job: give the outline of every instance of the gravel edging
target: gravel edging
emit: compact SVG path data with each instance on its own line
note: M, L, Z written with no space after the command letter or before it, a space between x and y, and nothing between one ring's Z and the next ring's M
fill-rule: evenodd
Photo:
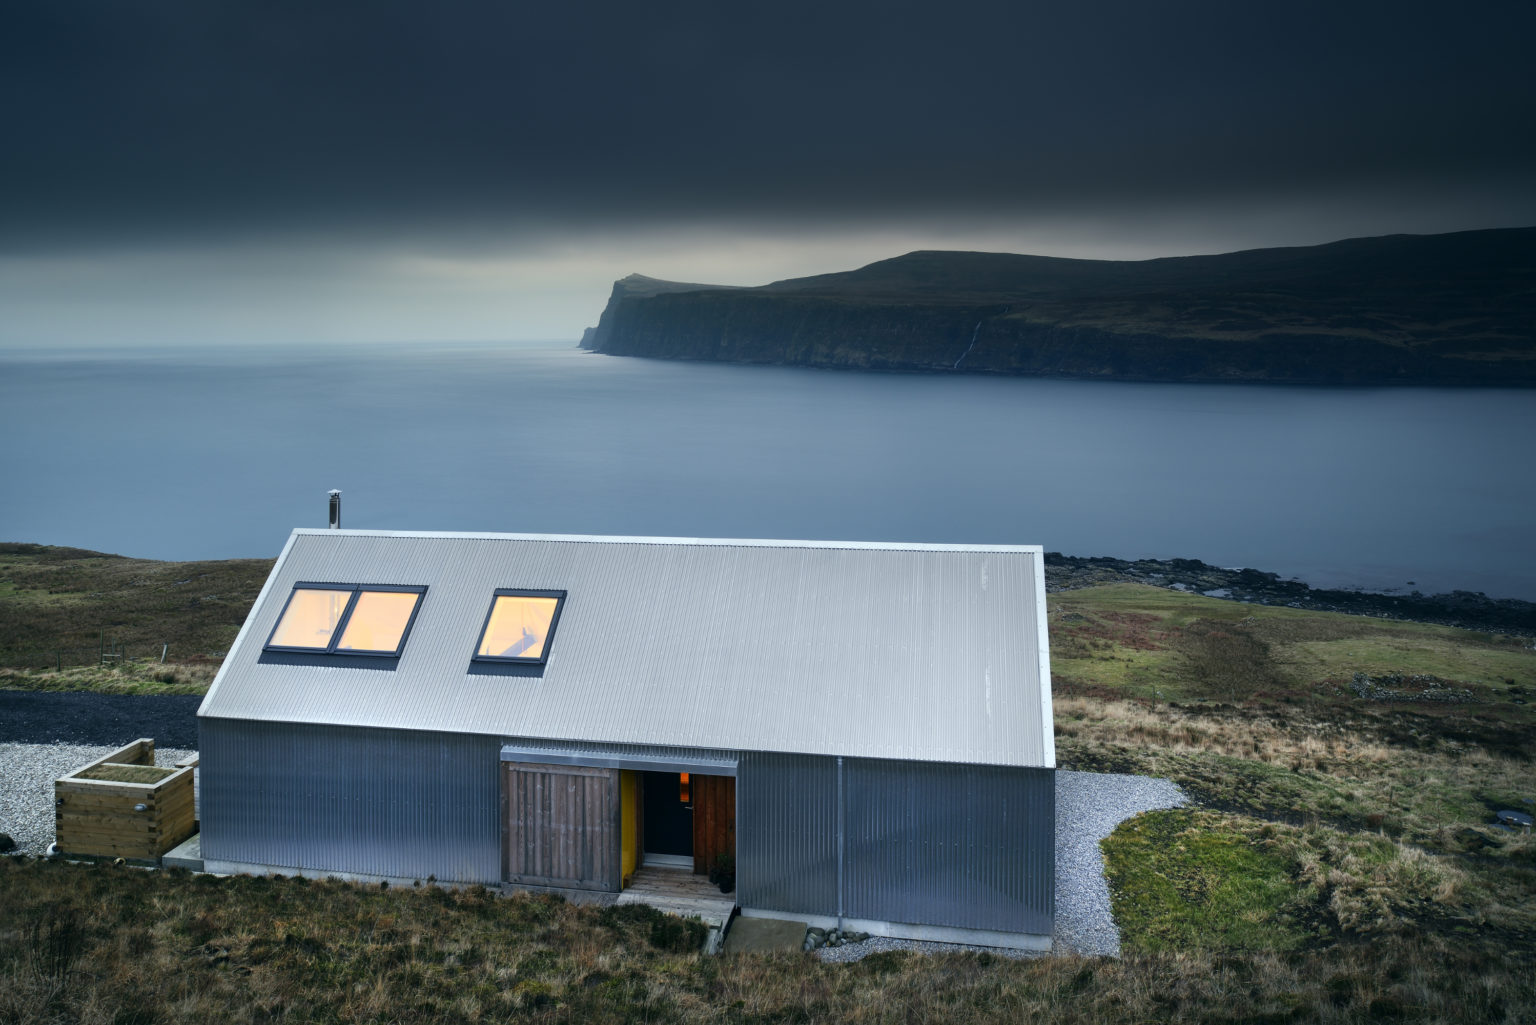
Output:
M1142 812L1185 805L1189 798L1171 780L1146 776L1058 770L1056 774L1055 928L1053 952L1094 956L1119 956L1119 930L1114 922L1099 842L1125 820ZM973 949L1016 958L1040 957L1046 953L965 945L874 937L862 942L817 949L816 956L824 962L852 962L877 951L900 950L934 954Z
M1119 956L1120 934L1113 918L1100 841L1109 836L1120 823L1142 812L1184 806L1189 800L1180 787L1168 779L1147 776L1058 770L1056 786L1056 854L1055 941L1058 951L1094 956Z
M43 855L54 841L55 827L53 783L57 778L116 750L121 744L102 746L89 745L0 743L0 831L12 837L16 844L13 854ZM155 764L170 765L197 752L183 749L156 747Z

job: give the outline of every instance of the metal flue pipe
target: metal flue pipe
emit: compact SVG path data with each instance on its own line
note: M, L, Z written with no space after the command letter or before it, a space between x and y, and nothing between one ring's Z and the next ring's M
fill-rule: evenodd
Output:
M340 529L341 523L341 490L334 489L329 492L329 529Z

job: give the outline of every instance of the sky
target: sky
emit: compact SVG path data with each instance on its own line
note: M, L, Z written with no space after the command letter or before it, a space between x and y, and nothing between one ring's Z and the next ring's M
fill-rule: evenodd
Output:
M614 279L629 274L742 285L851 268L916 249L964 249L1123 259L1326 242L1352 236L1536 225L1536 5L1528 1L1256 3L1131 0L1058 2L613 2L214 0L12 0L0 13L0 347L538 339L573 342L598 317Z

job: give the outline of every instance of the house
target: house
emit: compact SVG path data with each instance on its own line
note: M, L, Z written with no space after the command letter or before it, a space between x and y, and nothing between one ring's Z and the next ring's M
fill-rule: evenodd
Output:
M1039 948L1051 941L1054 882L1054 751L1041 548L1037 546L939 545L298 529L291 536L200 709L202 855L208 870L620 890L641 863L682 860L705 872L721 855L734 857L740 912L897 936Z

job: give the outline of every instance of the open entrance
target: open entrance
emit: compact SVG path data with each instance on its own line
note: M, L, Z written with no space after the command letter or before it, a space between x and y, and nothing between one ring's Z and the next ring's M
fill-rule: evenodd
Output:
M724 874L734 880L735 830L735 777L689 772L656 770L637 758L627 766L570 764L560 761L517 761L514 756L545 754L502 748L502 876L507 882L541 886L622 891L645 866L672 876Z
M642 777L642 804L644 820L644 859L647 864L693 864L693 818L692 779L689 773L643 772Z
M646 772L641 773L640 798L644 863L652 866L669 865L688 868L696 874L707 875L723 855L735 859L735 781L733 777L681 772Z

